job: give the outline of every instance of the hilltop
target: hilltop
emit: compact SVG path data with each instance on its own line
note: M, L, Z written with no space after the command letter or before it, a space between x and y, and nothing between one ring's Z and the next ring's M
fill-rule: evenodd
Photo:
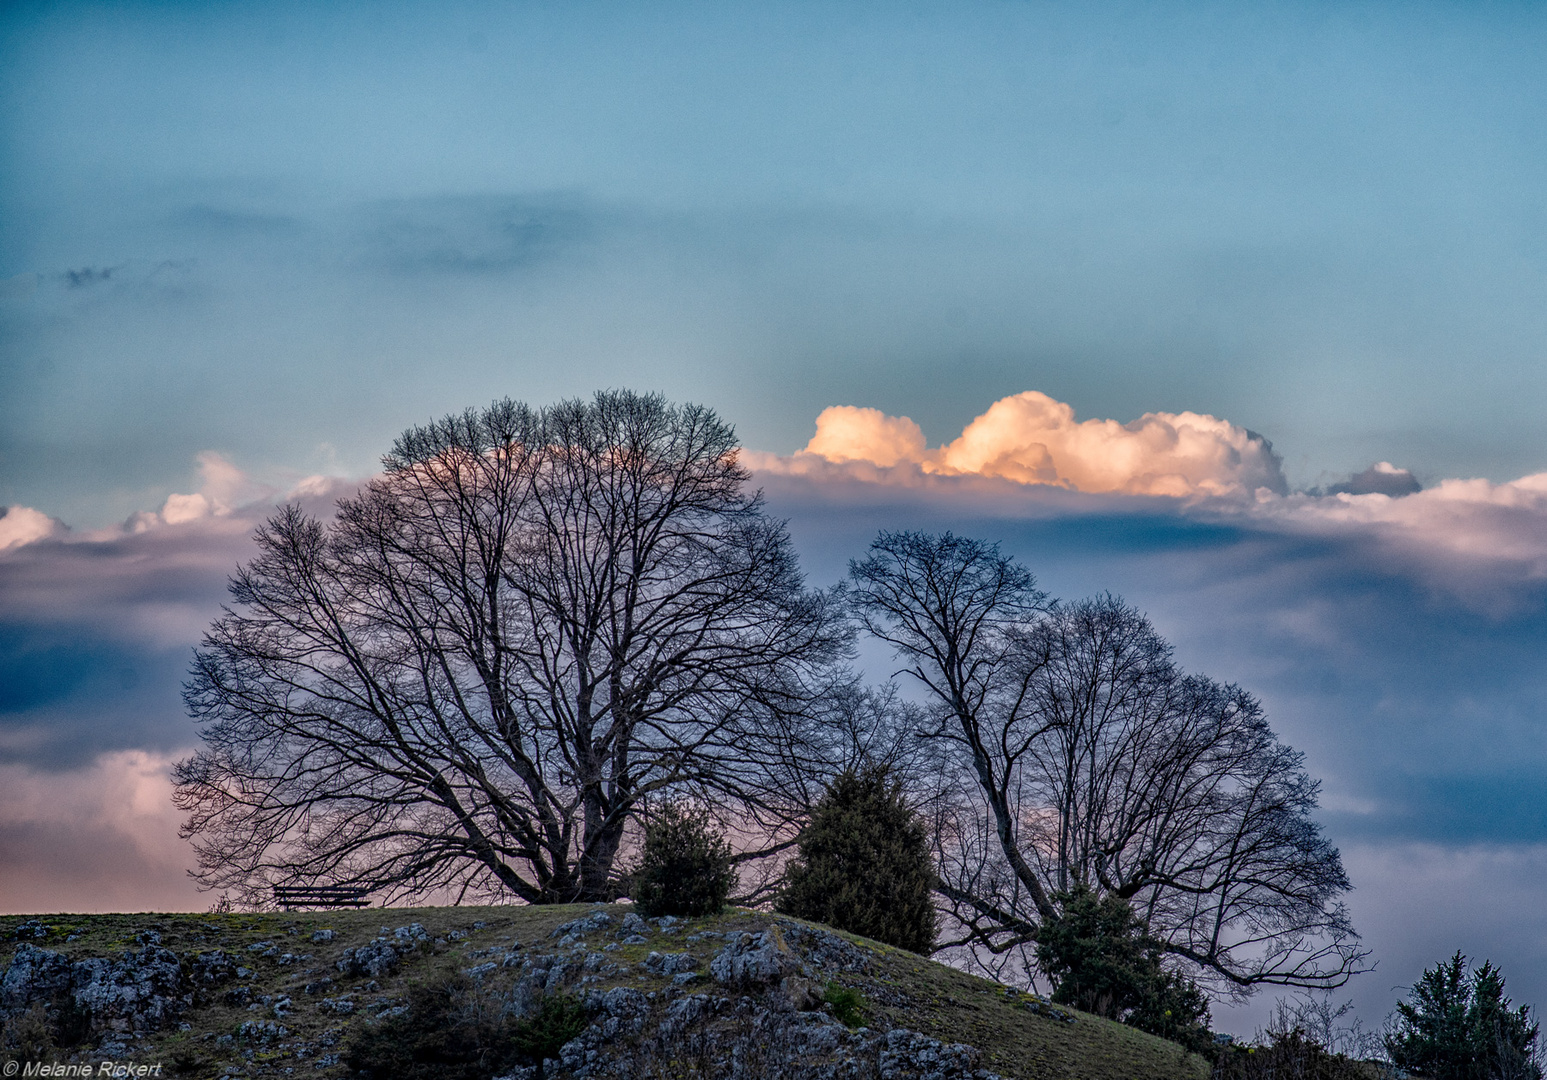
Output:
M891 947L782 916L736 909L710 918L642 920L628 905L454 907L282 913L65 915L0 917L0 1012L10 1049L0 1050L0 1060L163 1065L160 1075L344 1077L367 1032L413 1033L426 1024L409 1003L453 999L461 1017L530 1013L545 994L571 994L584 1006L583 1031L549 1062L548 1077L776 1077L1014 1078L1018 1080L1200 1080L1209 1073L1202 1059L1147 1033L1068 1009ZM532 1077L530 1068L506 1067L503 1075Z

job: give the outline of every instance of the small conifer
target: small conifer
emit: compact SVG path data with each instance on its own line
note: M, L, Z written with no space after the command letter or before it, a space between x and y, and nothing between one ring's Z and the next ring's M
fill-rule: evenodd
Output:
M777 911L868 937L921 954L928 954L933 947L936 915L932 895L935 881L927 829L908 805L900 784L885 767L874 766L842 773L829 786L799 839L799 855L787 868L784 887L776 904Z
M706 817L675 803L667 803L647 826L641 863L632 878L631 895L646 917L669 915L695 917L720 913L737 881L729 845L713 829Z

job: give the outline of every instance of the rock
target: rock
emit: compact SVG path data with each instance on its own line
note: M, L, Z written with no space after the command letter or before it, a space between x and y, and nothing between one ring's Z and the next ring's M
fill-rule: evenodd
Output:
M652 951L641 965L645 970L657 976L670 977L682 972L692 971L698 967L700 962L693 954L687 952L671 953L661 953Z
M232 958L222 950L217 949L195 955L189 963L191 977L196 983L209 986L217 985L238 976L239 969Z
M17 940L39 940L46 939L49 935L49 928L36 919L31 919L17 926L12 933L12 937Z
M272 1020L261 1020L257 1021L247 1021L241 1024L235 1034L238 1041L257 1044L265 1046L289 1034L289 1029Z
M421 944L430 940L430 936L423 926L416 922L393 930L393 944L401 951L409 951Z
M72 995L77 1006L91 1014L93 1026L111 1026L114 1030L138 1032L154 1031L177 1021L191 1002L191 996L182 996L183 984L180 959L176 953L156 945L147 945L137 953L127 953L117 962L93 957L73 964L71 971Z
M336 964L337 969L349 976L357 977L364 976L378 977L394 973L400 964L400 954L391 942L379 938L371 943L346 951Z
M628 912L621 921L619 932L626 935L648 935L654 931L646 921L637 912Z
M562 938L572 936L578 939L588 933L594 933L610 927L614 922L610 914L599 911L563 924L553 931L549 936Z
M812 964L826 971L857 973L868 971L871 965L871 954L866 950L829 931L781 920L778 925L786 939L801 951Z
M728 987L744 991L760 991L790 975L800 973L802 966L774 926L761 933L728 935L727 943L710 961L710 970L717 982Z
M331 942L335 936L335 931L331 929L322 929L314 931L310 938L311 942L318 943Z
M0 1020L18 1016L29 1008L33 1002L57 1003L67 999L72 980L72 964L64 954L22 943L16 950L11 962L0 981Z

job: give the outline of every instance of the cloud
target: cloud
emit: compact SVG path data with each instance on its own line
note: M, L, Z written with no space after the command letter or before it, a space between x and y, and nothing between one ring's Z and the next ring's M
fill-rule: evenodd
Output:
M276 492L255 482L223 456L210 452L198 456L204 483L196 494L170 496L159 512L144 511L109 529L72 532L36 511L15 507L0 519L0 534L22 540L0 548L0 761L50 769L75 769L98 754L136 748L160 751L186 743L191 730L177 695L193 650L226 599L229 574L253 554L252 531L272 510ZM287 495L318 516L330 516L336 498L353 490L359 482L315 476L300 480Z
M927 455L926 441L920 427L908 417L890 417L876 409L850 406L834 406L823 410L816 420L816 432L803 451L836 463L859 461L887 468L906 463L923 463Z
M7 913L199 910L209 905L186 876L195 859L191 847L177 835L181 817L171 803L170 765L180 756L130 749L100 755L84 767L64 772L41 771L21 764L0 764L0 909Z
M1086 493L1181 497L1210 497L1284 493L1287 489L1279 458L1265 438L1237 425L1205 414L1150 412L1129 423L1097 419L1077 421L1072 407L1034 390L1001 399L969 424L955 441L929 450L920 427L907 417L890 417L876 409L841 406L825 409L817 419L817 433L794 459L757 459L757 466L772 471L801 471L811 457L837 464L854 463L898 471L892 479L906 482L911 471L937 475L1000 478L1026 485L1053 486Z
M1467 599L1480 606L1502 610L1516 603L1521 583L1547 581L1547 473L1538 473L1501 483L1479 478L1443 480L1429 488L1399 497L1381 493L1328 495L1296 494L1284 498L1258 501L1240 512L1220 503L1207 511L1247 517L1259 526L1296 534L1316 534L1359 539L1391 565L1405 570L1429 587Z
M1030 390L996 402L949 443L930 449L917 422L874 409L838 405L821 411L815 434L803 450L788 456L751 452L745 458L765 484L784 481L850 504L884 503L907 489L962 510L973 506L994 515L1098 517L1105 521L1175 516L1263 533L1353 540L1361 557L1482 609L1502 610L1518 602L1518 582L1547 580L1547 472L1498 483L1484 479L1444 479L1425 490L1409 470L1382 461L1325 491L1288 492L1278 458L1267 439L1227 420L1193 412L1145 414L1135 421L1077 420L1071 406Z
M597 206L575 197L560 195L527 196L442 196L385 201L367 208L366 219L355 227L366 261L400 272L432 272L477 275L497 275L529 270L595 240L603 227L618 225Z
M175 525L210 517L228 517L238 504L248 504L273 496L273 489L253 482L238 468L215 451L206 451L197 455L203 482L199 492L192 494L171 494L158 514L160 523ZM141 514L132 519L135 528L142 530L156 524L150 516Z
M1421 485L1409 470L1397 468L1388 462L1382 461L1359 473L1355 474L1347 481L1334 485L1328 489L1330 494L1350 494L1354 495L1375 494L1398 497L1415 493L1421 490Z
M24 506L12 506L7 508L0 508L0 552L58 535L64 530L62 524L40 511Z

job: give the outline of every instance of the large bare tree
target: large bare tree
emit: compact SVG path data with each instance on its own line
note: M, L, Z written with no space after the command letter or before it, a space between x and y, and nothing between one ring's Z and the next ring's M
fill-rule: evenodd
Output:
M991 545L946 534L882 533L866 560L851 565L855 607L869 632L891 645L932 705L926 737L940 746L936 815L941 890L960 932L952 942L991 960L1031 943L1041 922L1057 915L1060 895L1077 884L1127 899L1180 967L1228 994L1243 995L1263 985L1337 987L1364 959L1340 898L1350 887L1338 855L1312 819L1318 786L1304 774L1302 756L1277 741L1258 703L1245 691L1178 670L1167 644L1140 613L1109 595L1072 605L1046 604L1029 573Z
M651 796L688 791L778 832L802 799L769 780L768 764L793 756L775 741L799 736L812 722L811 698L829 686L847 647L846 626L828 595L805 590L787 534L749 491L732 431L709 410L624 391L538 409L507 401L405 432L384 460L385 470L324 523L286 506L256 533L259 552L231 581L232 604L206 635L184 694L205 746L176 769L176 797L199 853L201 883L261 900L272 884L366 884L403 898L443 890L543 902L611 900L620 894L619 852L634 816Z

